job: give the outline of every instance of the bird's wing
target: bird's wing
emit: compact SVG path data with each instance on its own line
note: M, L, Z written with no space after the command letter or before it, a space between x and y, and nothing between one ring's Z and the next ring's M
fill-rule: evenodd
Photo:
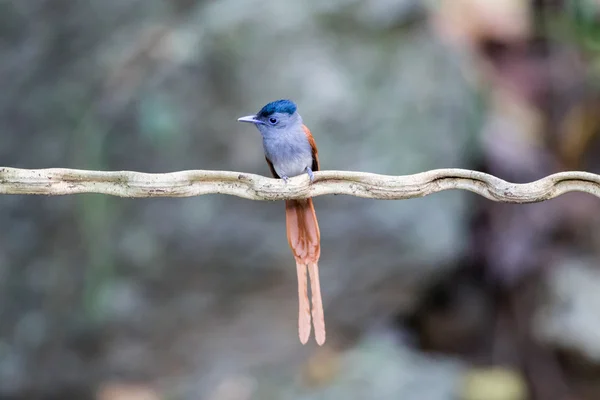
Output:
M315 140L309 129L306 125L303 124L302 126L310 145L312 150L312 154L313 162L311 168L313 172L319 170L319 165L318 152Z
M269 167L270 170L274 178L278 179L280 178L276 172L272 163L265 155L265 158Z

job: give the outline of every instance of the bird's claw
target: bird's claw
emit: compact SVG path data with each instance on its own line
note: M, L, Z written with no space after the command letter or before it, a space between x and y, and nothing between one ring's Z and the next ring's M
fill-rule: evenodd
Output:
M306 171L309 177L311 183L315 180L314 174L311 168L308 167L307 166Z
M281 177L284 181L286 185L288 182L288 178L289 180L288 176L284 175Z

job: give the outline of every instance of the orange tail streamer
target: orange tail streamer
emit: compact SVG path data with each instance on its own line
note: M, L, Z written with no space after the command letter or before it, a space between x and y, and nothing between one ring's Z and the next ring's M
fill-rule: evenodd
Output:
M298 282L299 310L299 314L298 325L300 342L303 344L307 344L311 331L311 321L310 306L307 291L307 286L306 265L298 263L296 263L297 268Z
M320 232L312 199L305 199L301 200L286 200L286 225L288 242L297 263L299 306L299 334L300 340L304 345L309 339L311 328L311 319L307 288L306 270L308 269L311 285L311 292L313 300L312 309L312 317L315 330L315 337L318 344L322 345L325 341L325 326L318 270L318 261L320 254Z
M311 284L312 306L312 316L315 332L315 337L317 344L322 345L324 344L326 338L326 334L323 307L320 286L318 264L316 263L309 263L308 268Z

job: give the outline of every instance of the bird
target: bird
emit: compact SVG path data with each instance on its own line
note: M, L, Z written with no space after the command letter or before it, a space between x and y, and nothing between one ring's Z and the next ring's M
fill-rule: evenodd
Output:
M283 99L269 102L256 114L238 118L239 122L253 123L261 134L265 158L273 177L287 182L290 177L307 174L311 183L315 180L314 172L319 170L318 150L313 136L298 112L296 104L292 100ZM320 232L312 198L293 200L285 200L286 230L288 242L296 262L298 285L299 306L298 329L300 342L305 345L310 337L312 325L314 328L315 340L320 347L325 343L326 335L318 265L320 254ZM312 311L309 301L307 291L307 271L311 285Z

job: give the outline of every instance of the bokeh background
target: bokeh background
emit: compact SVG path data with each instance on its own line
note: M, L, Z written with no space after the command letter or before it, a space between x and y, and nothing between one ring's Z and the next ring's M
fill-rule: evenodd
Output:
M405 201L376 201L339 196L318 197L315 201L322 237L321 278L328 332L326 346L300 345L297 336L296 273L285 235L284 210L281 202L255 202L227 196L205 196L183 199L124 199L98 195L0 197L0 399L196 400L306 399L501 400L600 399L600 202L590 195L570 193L552 201L529 205L498 204L458 190ZM514 182L526 182L563 170L600 171L600 2L593 0L309 0L4 0L0 2L0 165L25 168L59 167L160 172L194 169L235 170L269 175L257 130L235 120L278 98L292 98L318 142L322 168L399 175L450 167L478 169Z

